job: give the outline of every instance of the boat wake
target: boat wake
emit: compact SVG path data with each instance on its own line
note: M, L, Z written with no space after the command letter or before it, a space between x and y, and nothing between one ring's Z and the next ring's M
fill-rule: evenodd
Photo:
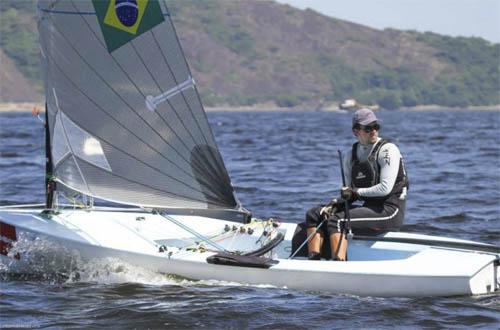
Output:
M130 264L123 260L115 258L97 258L90 260L83 260L77 250L70 250L64 246L42 237L30 237L23 234L9 252L9 256L0 258L0 274L2 278L60 283L90 282L104 284L137 283L148 285L178 285L182 280L176 277L158 273ZM20 256L19 260L14 256Z

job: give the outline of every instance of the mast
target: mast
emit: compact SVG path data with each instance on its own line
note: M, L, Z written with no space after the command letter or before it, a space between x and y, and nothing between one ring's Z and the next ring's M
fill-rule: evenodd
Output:
M45 132L45 155L46 159L45 174L46 201L46 206L45 204L46 209L53 209L53 199L55 187L55 183L52 179L53 175L53 165L51 151L51 145L48 110L47 103L45 103L45 126L44 124Z

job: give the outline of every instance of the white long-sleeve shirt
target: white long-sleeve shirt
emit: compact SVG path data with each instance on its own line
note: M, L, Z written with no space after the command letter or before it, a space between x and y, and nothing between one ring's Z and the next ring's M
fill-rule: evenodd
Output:
M400 151L396 145L392 143L386 143L380 148L377 161L380 168L380 182L372 187L366 188L359 188L357 191L360 196L367 197L380 197L387 196L393 189L398 174L401 157ZM346 180L349 186L352 186L351 178L352 158L352 147L350 150L344 153L343 164ZM357 157L360 162L366 161L375 144L361 145L363 144L358 143L357 150ZM382 139L378 138L377 143Z

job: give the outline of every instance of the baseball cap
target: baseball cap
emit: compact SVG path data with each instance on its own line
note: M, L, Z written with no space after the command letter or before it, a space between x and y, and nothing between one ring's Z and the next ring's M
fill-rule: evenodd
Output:
M356 110L354 114L353 115L353 119L352 123L354 127L357 124L364 125L362 126L367 125L378 120L373 111L367 108L363 108Z

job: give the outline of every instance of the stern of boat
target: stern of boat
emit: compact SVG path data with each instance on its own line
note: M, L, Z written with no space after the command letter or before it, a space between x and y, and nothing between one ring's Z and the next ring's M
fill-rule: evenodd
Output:
M488 294L498 292L500 289L500 275L499 271L500 259L499 255L495 260L488 264L479 271L470 279L469 283L472 294Z

